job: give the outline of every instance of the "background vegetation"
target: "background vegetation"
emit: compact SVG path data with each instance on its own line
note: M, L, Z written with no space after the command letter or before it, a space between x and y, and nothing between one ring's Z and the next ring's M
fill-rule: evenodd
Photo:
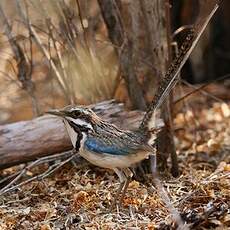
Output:
M122 20L122 28L117 28L112 34L104 20L105 16L102 11L102 0L0 0L0 122L3 131L6 124L34 118L41 115L50 108L61 107L68 104L82 104L87 105L114 98L118 101L124 103L127 111L134 109L144 110L152 99L160 80L176 54L189 29L199 15L199 0L173 1L126 0L116 1ZM163 116L173 131L168 138L175 142L167 146L167 150L178 154L180 176L173 179L168 171L168 155L163 159L166 164L162 167L166 172L161 181L167 191L173 205L180 213L183 219L194 229L207 228L227 229L230 225L229 201L230 169L229 147L230 139L229 81L225 75L230 73L229 58L230 21L229 14L230 5L228 0L223 0L215 16L207 28L181 73L183 79L173 93L174 99L165 104ZM175 223L172 223L170 211L161 200L154 187L146 182L141 183L135 180L130 185L122 207L111 213L104 214L118 186L117 179L111 172L88 165L71 161L49 176L18 187L9 193L0 195L0 229L7 229L147 229L175 229ZM1 189L24 169L21 182L38 175L50 167L50 163L45 163L36 167L26 170L24 164L1 170L0 175L0 185ZM201 86L193 83L205 83L219 78L223 79L210 84L181 100L182 96ZM137 111L134 116L141 116ZM61 164L57 159L54 164ZM106 111L110 116L112 112Z

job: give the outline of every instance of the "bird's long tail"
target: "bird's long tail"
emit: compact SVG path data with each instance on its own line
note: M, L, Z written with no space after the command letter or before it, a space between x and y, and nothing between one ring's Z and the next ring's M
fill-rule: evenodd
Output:
M139 128L140 130L144 130L148 128L148 124L155 112L162 104L165 100L165 99L169 94L172 89L178 81L178 74L181 70L191 53L198 41L200 37L207 25L210 20L216 11L218 7L217 3L202 23L203 24L198 26L198 25L193 27L190 31L185 41L182 45L180 50L177 56L172 63L169 68L160 84L156 93L153 100L147 110L144 116Z

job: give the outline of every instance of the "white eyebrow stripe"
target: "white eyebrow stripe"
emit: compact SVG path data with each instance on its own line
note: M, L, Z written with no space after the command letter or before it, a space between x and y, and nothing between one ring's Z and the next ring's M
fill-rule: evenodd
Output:
M80 112L81 110L80 109L72 108L69 110L71 112L76 111Z
M74 107L69 110L71 112L76 111L81 113L83 110L82 108L76 108ZM86 109L84 109L84 113L87 114L91 114L89 113L91 112Z

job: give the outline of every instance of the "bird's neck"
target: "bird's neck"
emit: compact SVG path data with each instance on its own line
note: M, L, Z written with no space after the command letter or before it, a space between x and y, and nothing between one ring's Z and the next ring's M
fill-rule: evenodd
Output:
M73 127L67 122L69 121L64 120L64 123L68 134L71 140L73 146L77 151L81 149L84 144L84 143L86 140L87 136L86 132L83 132L79 129Z

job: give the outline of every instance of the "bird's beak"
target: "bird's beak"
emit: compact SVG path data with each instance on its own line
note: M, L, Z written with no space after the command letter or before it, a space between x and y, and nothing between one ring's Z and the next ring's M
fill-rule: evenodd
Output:
M61 110L53 109L55 110L50 110L45 113L49 114L61 117L66 117L66 115L67 115L65 111Z

